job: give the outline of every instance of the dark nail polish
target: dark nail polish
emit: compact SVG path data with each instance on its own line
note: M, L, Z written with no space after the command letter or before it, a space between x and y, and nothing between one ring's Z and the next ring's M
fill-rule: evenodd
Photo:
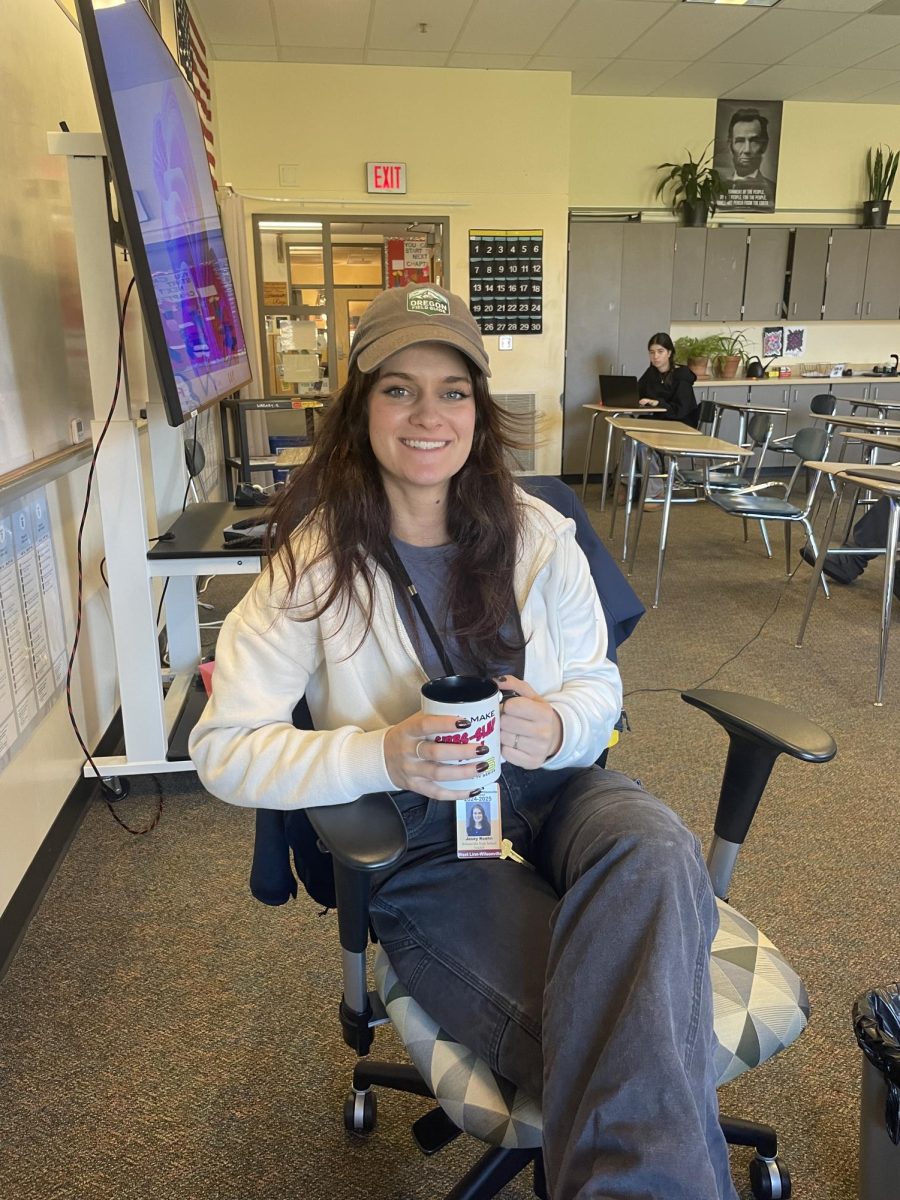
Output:
M478 756L482 756L489 753L489 748L485 745L481 745L476 748L475 753Z
M476 769L477 773L483 773L489 770L491 764L486 762L482 762L477 765Z
M501 675L496 677L498 682L505 682L507 677L506 675Z
M478 788L473 790L469 794L469 798L475 797L481 794L482 788Z
M455 723L455 727L458 729L466 729L470 727L471 723L470 719L464 718L459 718Z

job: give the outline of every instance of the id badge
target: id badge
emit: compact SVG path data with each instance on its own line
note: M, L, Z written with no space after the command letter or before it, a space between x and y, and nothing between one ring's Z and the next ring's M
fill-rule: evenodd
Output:
M456 823L457 857L461 859L500 857L502 836L498 783L485 785L477 795L456 800Z

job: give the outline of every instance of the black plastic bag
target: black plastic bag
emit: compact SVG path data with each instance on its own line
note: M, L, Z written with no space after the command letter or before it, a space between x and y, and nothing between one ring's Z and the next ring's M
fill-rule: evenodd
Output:
M852 1021L857 1042L869 1061L881 1074L887 1086L885 1113L886 1130L893 1144L900 1145L900 984L895 982L884 987L871 990L858 997L852 1008Z

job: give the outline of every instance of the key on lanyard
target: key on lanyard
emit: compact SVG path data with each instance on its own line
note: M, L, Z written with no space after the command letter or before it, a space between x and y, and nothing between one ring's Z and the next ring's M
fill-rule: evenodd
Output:
M509 838L503 838L500 845L501 849L500 856L501 859L510 859L518 863L531 867L531 864L515 851Z

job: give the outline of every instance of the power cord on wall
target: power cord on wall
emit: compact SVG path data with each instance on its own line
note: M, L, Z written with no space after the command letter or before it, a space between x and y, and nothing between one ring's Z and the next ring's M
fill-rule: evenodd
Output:
M99 452L113 417L118 399L121 383L124 361L124 329L128 303L136 281L132 278L125 292L119 323L116 382L112 399L106 420L92 453L83 507L79 524L76 549L77 573L76 626L66 674L66 699L69 718L77 740L100 785L104 801L111 814L123 829L134 836L148 834L158 824L163 808L163 793L159 780L151 775L157 790L157 810L149 822L144 828L132 828L116 812L109 797L114 791L105 781L87 746L78 726L72 703L72 675L80 637L83 613L83 536L90 504L94 476ZM108 585L101 561L101 576ZM117 795L118 799L122 798L123 792Z
M640 694L673 692L680 693L685 690L693 690L704 686L710 682L728 665L736 659L752 644L760 637L768 623L775 615L791 581L792 575L783 584L774 606L755 633L734 653L723 661L711 675L687 688L681 687L656 687L632 689L623 693L623 699Z

